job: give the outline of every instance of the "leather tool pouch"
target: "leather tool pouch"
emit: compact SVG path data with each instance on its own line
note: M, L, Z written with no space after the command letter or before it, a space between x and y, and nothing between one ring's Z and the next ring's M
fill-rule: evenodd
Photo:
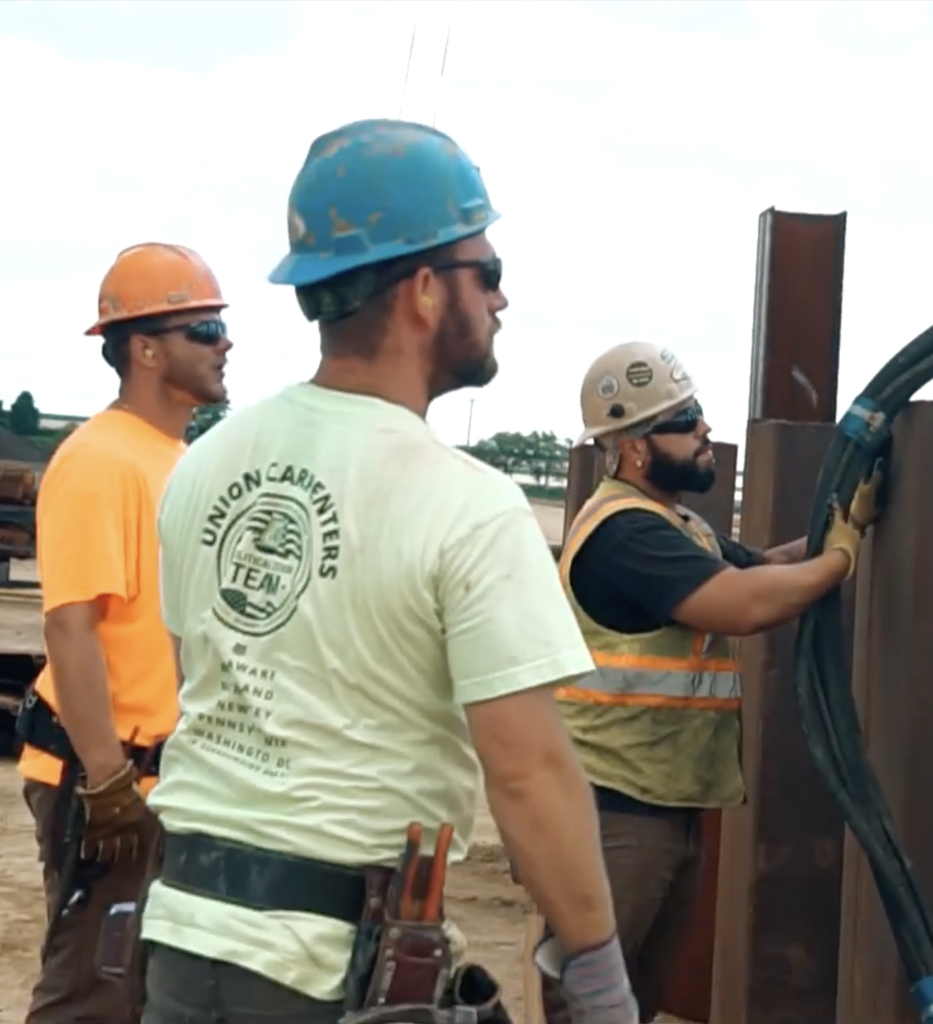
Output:
M388 872L383 869L364 869L366 888L365 909L357 931L346 982L345 1011L349 1013L387 1005L414 1004L435 1005L440 998L450 977L452 957L449 943L440 923L397 920L387 912L387 906L393 905L400 882L397 872Z
M366 1008L380 1005L419 1004L434 1006L441 1002L450 977L452 960L449 943L440 924L385 920L373 973L364 1004Z
M364 869L367 885L365 910L358 929L347 977L343 1024L512 1024L502 1003L500 986L483 968L473 964L465 964L454 970L451 946L440 922L400 920L386 910L397 906L401 880L398 872ZM421 882L429 863L429 858L421 858L417 873Z

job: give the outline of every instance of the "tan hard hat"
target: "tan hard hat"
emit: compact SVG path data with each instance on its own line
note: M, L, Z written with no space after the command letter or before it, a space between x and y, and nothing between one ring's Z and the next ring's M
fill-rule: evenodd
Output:
M584 428L574 447L605 434L626 429L649 420L660 420L687 404L697 392L697 386L687 371L671 351L649 343L630 342L615 346L602 354L592 364L584 377L580 399Z

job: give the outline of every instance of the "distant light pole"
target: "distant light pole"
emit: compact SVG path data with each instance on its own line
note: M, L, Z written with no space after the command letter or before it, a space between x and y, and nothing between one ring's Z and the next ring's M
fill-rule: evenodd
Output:
M474 404L476 400L475 398L469 398L469 406L467 427L466 440L466 447L469 448L471 443L471 439Z

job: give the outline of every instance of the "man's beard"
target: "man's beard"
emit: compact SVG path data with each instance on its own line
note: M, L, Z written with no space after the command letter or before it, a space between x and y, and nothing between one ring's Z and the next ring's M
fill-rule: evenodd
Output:
M683 492L702 494L708 492L715 483L715 468L711 465L703 469L696 463L696 456L682 460L676 460L658 448L650 436L646 439L652 455L646 478L663 494L675 495Z
M482 355L476 353L481 348L478 343L474 345L474 329L457 295L452 292L449 304L437 333L436 347L442 367L453 386L450 390L472 387L483 387L492 381L498 372L498 364L490 345Z

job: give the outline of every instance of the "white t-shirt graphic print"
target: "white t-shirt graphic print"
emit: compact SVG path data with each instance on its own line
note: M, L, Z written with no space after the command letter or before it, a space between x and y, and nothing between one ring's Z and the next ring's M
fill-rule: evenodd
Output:
M348 865L396 862L409 821L422 821L428 849L441 821L455 825L454 860L465 854L473 826L479 776L462 706L587 673L593 667L540 529L521 490L507 477L440 442L423 420L396 405L301 384L230 416L193 445L170 478L160 510L163 618L170 632L181 638L184 676L179 724L162 754L162 775L149 800L168 832L198 832L285 853ZM156 882L151 889L144 922L145 938L245 967L319 999L340 999L354 927L307 914L255 911L190 895Z

